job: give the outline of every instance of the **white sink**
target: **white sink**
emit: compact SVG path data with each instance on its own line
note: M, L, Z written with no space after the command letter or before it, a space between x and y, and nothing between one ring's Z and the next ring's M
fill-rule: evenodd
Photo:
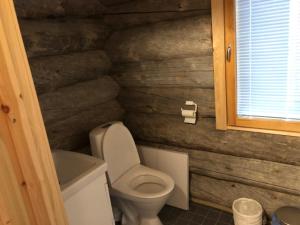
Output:
M75 191L83 186L88 183L92 182L96 176L100 176L106 173L107 166L104 161L91 156L74 152L58 150L54 150L52 154L55 165L58 178L64 198L71 192Z
M61 189L65 207L70 225L78 225L87 224L91 225L108 224L114 224L110 199L109 196L105 174L107 167L106 163L104 161L88 155L67 151L57 150L52 152L57 174Z

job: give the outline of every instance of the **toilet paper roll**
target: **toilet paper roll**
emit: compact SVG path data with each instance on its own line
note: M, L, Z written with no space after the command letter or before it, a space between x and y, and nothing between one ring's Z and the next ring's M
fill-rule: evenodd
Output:
M191 110L182 110L182 116L185 117L195 117L195 111Z

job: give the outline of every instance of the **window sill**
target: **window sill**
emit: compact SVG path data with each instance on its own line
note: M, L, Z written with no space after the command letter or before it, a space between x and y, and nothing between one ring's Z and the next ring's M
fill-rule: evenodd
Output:
M251 128L242 127L232 126L227 126L227 130L236 130L252 132L260 133L264 133L278 135L291 136L300 137L300 133L296 132L283 131L269 130L265 129Z

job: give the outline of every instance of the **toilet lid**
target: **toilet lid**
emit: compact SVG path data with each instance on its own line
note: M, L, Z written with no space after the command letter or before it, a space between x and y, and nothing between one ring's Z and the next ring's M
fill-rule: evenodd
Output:
M107 170L109 179L111 184L115 181L127 171L134 166L140 163L139 155L134 141L132 136L129 130L122 124L114 124L109 127L105 133L103 140L103 157L107 164Z

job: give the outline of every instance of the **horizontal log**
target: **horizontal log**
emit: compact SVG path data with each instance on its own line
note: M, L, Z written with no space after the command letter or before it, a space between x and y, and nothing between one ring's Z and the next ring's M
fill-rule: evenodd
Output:
M45 124L53 123L57 120L62 120L82 111L113 99L118 95L119 87L117 83L109 76L104 76L96 80L92 80L87 82L82 82L75 85L59 89L57 91L44 94L39 96L39 100Z
M54 55L86 50L101 49L103 46L104 41L107 37L109 33L109 29L105 26L103 24L101 20L84 19L70 19L66 20L60 19L47 19L45 20L20 20L20 26L27 54L30 57L49 55Z
M214 89L188 88L164 88L126 88L122 89L118 98L122 106L129 112L156 113L175 115L180 116L181 112L180 108L183 107L186 100L192 100L198 104L198 116L200 117L215 116L214 105Z
M134 13L126 14L128 13L118 14L105 14L104 19L105 24L106 24L114 30L123 29L134 27L136 26L147 25L163 21L171 20L169 21L183 19L188 17L204 15L208 15L210 14L210 10L193 10L191 11L168 12L162 12Z
M192 198L198 199L214 203L220 205L224 207L231 208L234 200L242 197L251 198L256 200L261 203L266 212L270 215L278 208L284 206L289 205L298 207L300 203L300 200L299 196L296 196L278 192L250 186L233 182L226 181L203 176L192 174L191 179L191 194Z
M191 173L214 178L243 184L279 192L300 196L300 189L298 184L300 167L298 166L291 165L263 160L249 158L239 157L193 149L179 147L155 143L138 141L138 144L146 146L150 146L161 149L165 149L173 151L186 152L189 156L189 170ZM293 174L289 173L293 170Z
M134 1L130 1L120 4L114 5L108 8L106 12L106 14L113 13L113 14L124 13L138 13L159 12L181 11L198 10L210 10L211 8L211 1L209 0L190 0L188 1L182 0L135 0Z
M109 121L120 120L122 119L123 110L117 101L110 101L105 103L104 103L87 109L62 120L58 120L50 124L46 124L46 128L51 148L52 149L64 149L69 150L81 148L85 146L89 145L89 131L101 124Z
M86 1L78 0L38 0L40 1L34 0L14 0L15 5L17 14L19 18L31 18L29 19L36 18L34 19L40 18L70 16L101 16L105 9L105 7L97 0L84 0Z
M14 0L17 16L20 18L37 18L48 17L50 16L55 17L64 16L65 14L65 10L62 3L63 3L62 0L38 0L40 1L34 0Z
M190 166L193 172L203 173L203 175L208 175L221 174L225 177L229 177L238 178L242 183L244 179L247 184L252 184L254 186L264 186L270 189L277 189L289 193L293 193L299 195L299 201L300 199L300 166L297 166L274 162L249 158L240 157L195 150L189 150L190 162Z
M64 87L70 85L80 82L94 79L107 74L111 66L111 62L105 52L100 50L95 51L91 51L76 53L68 54L66 55L48 56L32 58L30 60L30 65L36 89L39 94L56 90L58 88Z
M106 49L113 62L130 62L135 61L158 60L169 58L197 57L203 55L212 55L211 36L211 20L210 16L198 16L179 20L161 22L147 26L142 26L114 32L110 37L106 45Z
M100 0L61 0L64 1L65 15L68 16L87 17L101 17L106 9L106 7L102 4Z
M165 144L195 149L205 150L213 152L243 157L260 159L265 160L295 165L300 165L300 154L299 150L300 142L300 138L289 136L267 134L233 130L221 131L215 129L215 118L205 118L199 119L196 125L184 124L182 117L176 116L159 114L129 113L126 118L126 123L135 137L140 140Z
M132 1L133 0L100 0L101 3L106 6L111 6L120 4Z
M177 87L175 86L184 87L194 87L213 88L212 57L210 56L200 56L198 57L188 58L188 57L176 59L170 59L158 61L152 61L136 62L115 64L111 71L115 79L124 87Z

